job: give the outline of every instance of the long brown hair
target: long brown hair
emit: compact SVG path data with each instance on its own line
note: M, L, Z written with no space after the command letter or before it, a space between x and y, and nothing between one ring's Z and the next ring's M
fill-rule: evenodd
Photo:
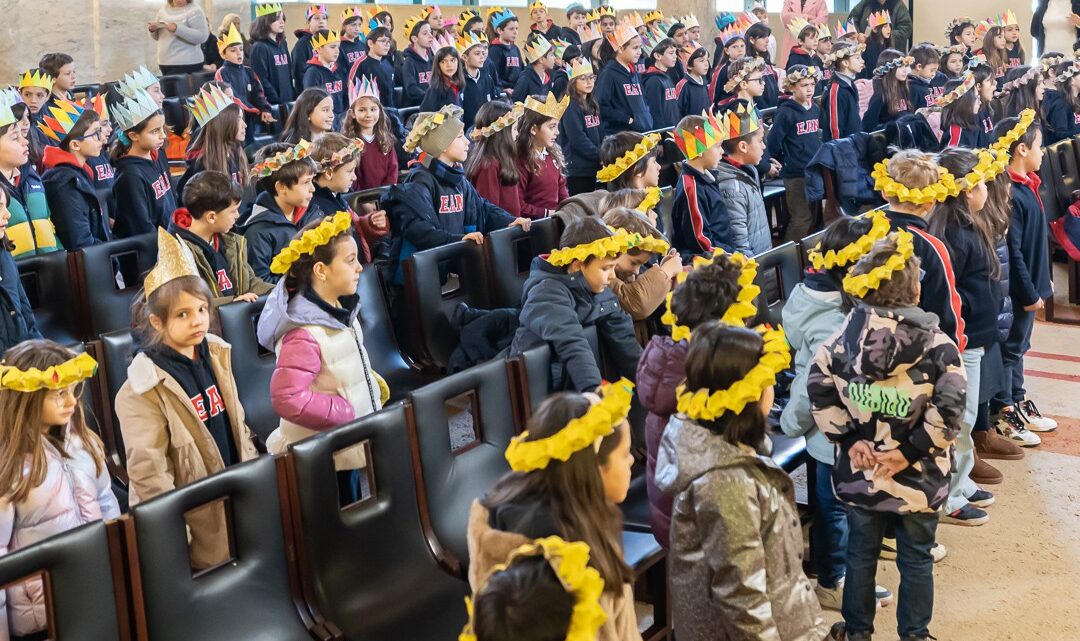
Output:
M568 93L572 102L578 106L584 114L593 116L598 115L599 111L598 101L595 96L595 91L587 93L583 93L576 88L581 78L575 78L570 81L568 87Z
M471 181L475 181L481 170L483 170L488 162L494 162L498 169L500 182L505 185L517 185L519 178L514 147L513 126L502 129L486 138L482 138L471 146L465 165L466 176ZM509 101L495 100L485 104L478 110L475 120L476 129L484 129L506 114L513 108Z
M625 582L633 581L633 573L623 558L621 539L622 517L620 509L606 499L599 467L606 463L606 458L621 441L623 430L618 429L603 439L599 452L589 446L573 454L565 462L553 460L543 469L525 473L511 472L503 476L479 502L490 511L503 504L523 500L539 502L548 509L563 539L586 542L591 547L590 564L598 570L604 580L606 593L620 593ZM556 393L543 401L529 421L527 427L529 442L549 437L563 429L570 420L584 416L591 404L584 396L574 393Z
M317 247L309 254L302 254L290 267L284 277L285 287L289 294L303 293L311 288L313 269L317 262L328 265L333 261L337 251L337 244L353 236L351 229L346 229L333 236L325 243ZM320 225L323 221L317 220L309 223L296 233L295 238L299 238L304 233Z
M983 39L983 55L985 56L986 62L993 70L996 76L1003 74L1008 65L1007 44L1006 48L1000 49L994 48L993 43L995 37L1000 36L1004 37L1004 28L1000 26L992 26L987 31Z
M51 429L64 426L45 426L42 421L42 405L53 390L43 389L31 392L21 392L3 387L0 391L0 413L3 417L0 438L0 498L8 502L17 503L25 499L32 490L44 482L47 470L44 445L46 441L52 444L64 459L71 456L64 448L64 432ZM22 342L8 349L3 358L3 364L26 371L33 367L41 370L64 363L77 355L70 350L50 340L34 339ZM100 474L105 466L104 447L100 439L87 425L85 411L80 397L70 422L71 433L78 437L94 460L96 473Z
M379 117L374 126L373 130L374 142L383 154L390 154L394 148L396 140L392 132L390 123L384 107L380 102L369 97L357 98L349 108L342 127L342 133L349 138L357 138L361 136L361 127L353 113L356 101L366 98L375 103L379 109Z
M747 375L759 362L764 344L762 337L754 330L730 325L711 319L695 328L685 362L687 390L708 390L714 392L726 389ZM726 412L713 421L698 420L698 424L734 445L743 444L756 449L763 443L767 424L758 403L748 403L739 414Z
M209 307L213 295L201 277L192 275L175 278L161 285L150 294L149 299L145 296L143 288L138 289L131 308L133 335L139 345L149 347L161 344L164 339L163 331L156 329L151 322L150 315L156 316L163 324L168 322L174 301L182 292L205 300ZM211 314L212 333L215 316Z
M464 62L455 47L447 46L439 49L435 54L433 61L433 79L436 79L447 87L456 87L460 93L465 88L464 67ZM448 77L443 74L439 66L441 61L448 57L452 57L458 61L457 71L452 77Z
M962 227L971 226L980 240L980 249L989 265L990 276L995 280L999 279L1001 266L995 251L995 235L989 220L975 212L971 212L964 191L956 196L952 196L934 207L928 218L930 232L948 244L949 231ZM939 164L955 176L966 176L978 165L978 156L971 150L960 147L948 147L939 153Z
M514 149L517 157L526 159L526 167L531 171L539 171L541 167L540 160L532 147L534 135L530 132L533 127L539 128L553 118L529 109L525 109L524 114L517 124L518 135L515 141ZM561 171L566 164L559 144L555 143L545 149L553 157L556 167Z
M882 97L889 114L894 116L904 111L903 106L908 104L909 98L908 82L898 80L896 76L896 69L892 69L884 77L875 77L873 81L874 92ZM884 49L876 60L879 67L903 57L902 53L895 49Z
M204 169L218 171L237 179L242 188L249 183L249 173L246 169L247 161L242 143L238 141L240 109L236 103L227 106L219 116L212 119L198 131L188 150L189 159L193 159L202 156Z

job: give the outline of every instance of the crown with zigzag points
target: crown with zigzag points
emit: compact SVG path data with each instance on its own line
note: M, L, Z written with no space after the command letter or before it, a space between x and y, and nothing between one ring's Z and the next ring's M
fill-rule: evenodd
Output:
M545 57L550 52L554 49L552 43L542 34L538 32L534 32L527 39L523 52L525 59L528 64L533 64Z
M23 104L25 102L14 85L10 85L0 90L0 105L6 105L9 107L19 104Z
M564 96L562 100L557 100L552 92L549 92L545 100L542 102L533 96L528 96L524 103L524 108L556 120L560 120L569 105L570 98L568 94Z
M691 43L678 49L678 56L684 65L688 64L690 59L696 51L703 49L698 43Z
M145 90L154 84L159 83L159 78L151 72L144 65L139 68L124 76L117 84L117 91L123 96L127 98L134 97L138 91Z
M839 40L846 37L857 36L858 32L854 25L849 21L842 21L838 19L836 29L834 33L834 40Z
M96 112L101 119L108 119L109 113L105 94L99 94L93 97L86 97L75 101L75 104L84 109L89 108Z
M588 59L583 56L582 57L576 58L567 67L568 77L570 81L588 75L595 75L594 67Z
M236 103L214 84L204 88L193 98L192 103L187 106L200 126L204 126L214 118L222 113L224 109Z
M321 30L312 35L311 42L314 51L318 51L321 47L340 42L340 37L337 31L331 30ZM325 31L325 35L320 35Z
M225 51L231 46L236 45L243 45L243 40L239 32L234 24L231 24L228 32L220 36L217 40L217 47L220 55L224 55Z
M827 22L819 25L815 25L818 30L818 36L819 40L832 39L832 35Z
M403 26L404 36L407 38L411 38L415 30L424 23L426 23L427 16L423 14L418 14L409 17L405 22Z
M500 9L500 10L491 15L491 23L493 28L500 28L511 20L517 20L517 16L510 9Z
M802 31L807 27L814 26L802 16L796 16L787 24L787 28L793 37L798 38Z
M724 139L734 140L750 134L761 128L761 121L756 107L752 106L748 109L741 103L737 109L727 111L723 116L721 123Z
M547 6L540 0L534 0L529 6L529 12L531 13L532 11L541 10L547 11Z
M647 30L645 34L642 37L642 43L643 51L647 57L655 48L657 44L666 37L662 34L654 30Z
M312 17L319 14L329 16L327 5L321 5L313 4L308 7L305 14L306 16L306 20L310 21Z
M602 5L597 8L598 14L602 17L607 16L616 17L616 13L615 9L610 6L606 5Z
M891 25L891 17L889 11L885 10L871 13L868 19L868 25L870 30L872 31L877 28L886 25Z
M646 24L662 20L664 19L664 15L662 11L658 10L654 10L646 13L643 19Z
M718 120L713 112L707 110L702 112L701 117L705 120L702 124L692 129L686 129L676 128L672 134L676 145L689 161L699 157L707 150L723 142L726 138L722 123Z
M58 145L62 143L70 133L87 108L63 99L56 99L47 109L48 113L43 115L37 124L37 128L50 140Z
M466 32L457 37L454 45L460 56L463 55L470 49L479 45L488 45L488 40L487 35L482 32L480 33Z
M135 96L129 97L112 106L111 114L117 125L119 131L123 132L133 129L160 110L155 100L144 90L138 90Z
M377 84L369 77L365 76L361 76L358 81L351 83L349 89L349 104L353 105L359 98L366 97L373 99L377 104L381 100L379 90Z
M583 45L589 42L603 38L604 36L603 32L597 27L587 23L585 26L581 27L577 30L582 44Z
M619 50L634 38L639 35L629 19L625 18L617 24L613 32L607 36L608 42L612 45L615 50Z
M1004 26L1020 26L1016 15L1011 9L1007 9L1002 15Z
M646 26L645 22L640 13L635 11L625 16L624 15L624 20L628 20L631 25L636 29L642 28Z
M256 18L283 13L283 6L279 3L264 3L262 4L256 4L255 9L255 14Z
M20 78L18 84L18 88L22 89L30 87L37 87L51 92L54 80L53 77L40 69L33 68L26 71Z
M365 12L358 7L354 5L343 10L340 15L342 25L351 20L358 20L366 17Z
M464 34L467 26L470 21L477 19L482 19L480 15L469 10L465 10L459 15L457 20L457 29L459 34Z
M686 29L699 28L702 26L694 14L689 14L679 19Z
M750 27L760 21L751 12L744 12L736 17L733 23L726 27L720 34L721 41L726 48L728 43L737 38L745 37L745 33Z

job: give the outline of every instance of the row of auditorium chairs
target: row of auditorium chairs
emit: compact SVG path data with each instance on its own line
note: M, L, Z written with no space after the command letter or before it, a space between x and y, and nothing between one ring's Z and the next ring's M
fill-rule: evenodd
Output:
M1068 210L1076 197L1080 195L1076 193L1080 188L1080 145L1075 137L1052 144L1047 147L1040 173L1041 182L1040 195L1048 221L1053 221L1063 216L1069 215ZM1080 305L1080 263L1066 256L1066 267L1068 300L1071 305ZM1046 317L1048 321L1071 324L1080 324L1080 320L1055 313L1054 302L1052 298L1046 303ZM1052 247L1058 246L1055 239L1051 234L1050 241Z

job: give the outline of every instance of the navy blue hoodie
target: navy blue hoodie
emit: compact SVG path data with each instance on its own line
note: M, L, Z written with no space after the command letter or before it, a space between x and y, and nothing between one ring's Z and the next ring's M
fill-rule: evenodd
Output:
M872 132L881 129L902 116L911 112L910 103L905 99L901 99L900 110L896 114L892 113L885 103L883 94L879 93L874 93L871 97L867 109L862 118L862 130L866 132Z
M599 169L599 147L601 143L601 126L599 113L595 115L586 114L575 100L571 100L562 120L558 144L565 154L566 164L565 172L568 177L594 177Z
M1002 289L998 280L992 279L990 275L991 261L997 262L998 258L993 248L983 248L979 235L971 224L947 227L941 238L947 245L956 279L956 288L960 296L962 305L962 316L965 322L965 333L968 338L968 348L988 347L998 341L998 315L1002 308Z
M234 98L242 103L245 111L252 113L256 112L261 113L270 112L271 107L265 94L261 80L251 67L236 64L225 60L215 74L215 80L228 84L232 89Z
M561 27L562 36L559 38L576 46L581 46L581 38L579 33L574 29L568 26L564 27Z
M267 282L276 283L282 275L272 273L269 268L273 259L294 237L299 230L309 223L320 218L321 214L310 209L299 212L299 218L295 223L283 213L272 194L268 192L260 192L256 198L252 213L243 228L242 233L247 242L248 262L257 276Z
M1041 107L1044 122L1046 126L1045 134L1046 138L1045 144L1052 144L1058 141L1068 139L1080 133L1080 113L1073 109L1061 91L1046 91Z
M559 101L565 96L568 90L569 81L569 77L565 68L556 67L551 73L551 90Z
M755 103L759 110L762 110L778 106L779 97L780 93L779 88L779 82L775 67L770 64L766 64L763 68L764 93L760 96L755 97Z
M433 57L429 52L427 60L420 56L410 45L403 53L403 69L402 76L403 90L402 107L407 107L419 105L427 92L432 77Z
M347 110L347 95L342 77L335 62L333 68L328 68L320 60L314 59L307 62L307 69L304 75L304 88L317 87L323 89L329 94L333 101L335 117L335 124L339 123Z
M940 96L944 94L944 87L948 79L943 73L937 72L931 80L926 80L912 73L908 79L910 102L913 109L932 107Z
M476 114L483 105L497 98L501 94L497 90L495 80L490 68L486 65L479 70L475 78L465 73L465 85L461 105L464 111L463 118L467 130L474 127Z
M36 326L36 320L30 303L21 282L17 266L9 251L0 246L0 348L3 352L21 342L32 339L41 339L42 335Z
M116 205L114 235L118 238L125 238L141 234L155 232L158 227L167 227L175 210L178 206L168 172L163 173L160 165L156 159L147 159L129 155L116 160L116 181L114 190Z
M435 112L447 105L451 105L462 106L463 97L462 91L451 85L446 84L439 79L434 79L429 85L424 97L419 106L420 112Z
M987 135L980 124L976 123L970 127L962 127L958 124L943 125L939 148L944 149L948 147L960 146L975 149L987 146L989 141Z
M314 50L311 42L312 38L312 33L306 29L294 31L294 35L297 39L290 56L292 67L292 76L294 89L297 95L304 89L303 81L304 75L306 71L306 63L314 56Z
M547 96L552 89L552 75L547 73L542 78L535 69L530 65L521 72L513 89L512 98L513 102L524 102L528 96L533 95Z
M654 129L652 116L645 101L639 77L635 72L614 60L607 64L600 73L595 86L594 93L598 101L603 118L602 123L603 137L628 130L645 133Z
M366 54L367 48L367 43L363 36L358 36L355 40L349 41L342 38L340 42L339 53L337 64L340 69L349 69L361 56Z
M792 99L782 98L779 104L767 137L767 148L771 157L776 158L784 164L779 176L786 179L803 178L805 174L805 168L821 146L820 118L821 112L814 100L808 109Z
M1048 230L1042 203L1038 191L1041 181L1036 173L1023 178L1009 170L1009 178L1013 181L1011 201L1012 213L1007 236L1008 241L1010 268L1010 294L1017 311L1034 304L1041 299L1051 299L1053 292L1049 263Z
M711 172L702 173L684 161L681 178L676 182L672 212L673 229L671 233L672 244L687 262L694 255L712 256L715 247L729 252L734 251L729 218L716 175Z
M285 39L283 36L279 42L275 42L268 40L257 40L252 44L251 61L251 67L263 83L263 90L266 98L270 103L279 105L291 102L296 98L291 73L291 61Z
M65 249L72 251L111 240L107 204L98 196L91 179L93 169L88 165L80 166L73 155L56 147L47 147L44 153L43 163L46 168L42 180L57 237Z
M796 46L791 48L787 62L786 71L789 71L795 65L803 65L809 67L816 67L820 70L825 71L822 62L817 56L816 53L812 54L801 47Z
M361 78L366 77L374 81L379 91L380 101L384 107L395 108L394 91L394 72L391 57L387 56L379 60L366 55L357 60L348 72L347 78L349 87L353 87L360 82Z
M859 109L858 95L852 81L844 78L835 73L823 96L822 103L821 126L823 134L823 142L844 138L862 130Z
M677 84L676 91L678 99L680 115L684 117L690 115L700 115L709 108L712 102L708 91L708 86L704 78L700 81L696 80L692 75L686 74L684 78Z
M489 47L489 56L488 61L495 73L497 84L501 88L513 90L522 71L523 63L520 49L514 44L506 44L499 42L492 42Z
M665 72L652 67L647 70L643 76L643 89L646 104L653 118L653 125L655 129L674 127L680 119L679 101L677 89Z

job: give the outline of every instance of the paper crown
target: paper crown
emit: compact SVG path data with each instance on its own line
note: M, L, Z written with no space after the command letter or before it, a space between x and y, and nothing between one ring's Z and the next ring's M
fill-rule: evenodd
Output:
M380 93L377 85L369 76L361 76L358 80L350 84L349 91L349 105L354 104L359 98L366 97L370 98L377 102L381 102Z
M951 39L954 31L963 25L970 25L974 27L977 21L973 18L965 16L959 16L953 18L948 22L944 31L945 38L949 40L949 44L952 44Z
M871 13L868 19L868 25L871 31L883 25L892 25L890 13L886 10L881 11Z
M63 99L57 99L48 108L48 114L43 115L36 127L50 140L59 145L72 130L79 119L86 110L84 107Z
M578 33L581 40L582 45L605 37L603 33L600 29L589 24L588 24L578 29Z
M806 66L804 69L796 70L790 67L784 80L784 85L789 88L804 80L808 79L812 80L816 83L822 79L822 71L816 66Z
M639 35L629 20L624 19L618 23L614 31L607 36L608 42L613 46L615 50L619 50L634 38Z
M485 13L485 19L490 19L496 14L504 11L504 8L500 6L492 6L487 9Z
M940 96L935 102L935 107L943 108L951 104L970 91L974 88L976 83L974 75L971 70L967 70L961 77L959 85L952 90Z
M728 12L723 12L714 17L715 23L717 30L722 31L735 22L735 15Z
M22 89L30 87L37 87L51 92L54 80L50 75L39 69L35 68L24 72L20 78L18 84L18 88Z
M6 105L10 107L15 105L24 103L23 99L19 93L17 88L9 84L6 88L0 89L0 104Z
M735 17L734 21L725 28L720 34L721 41L725 46L736 38L743 37L750 26L760 21L751 13L745 12Z
M690 129L675 129L673 135L676 145L689 161L701 156L705 151L726 140L725 130L721 122L716 118L715 114L709 111L703 111L702 116L704 123L700 126Z
M325 36L321 35L323 31L317 32L312 36L311 41L312 46L315 51L324 46L340 42L340 37L337 31L331 30L325 30Z
M568 77L571 81L575 79L589 75L595 75L594 67L588 59L584 57L580 57L573 60L569 66L568 71Z
M897 58L877 67L873 71L873 75L875 78L879 78L883 77L892 71L899 68L912 65L914 62L914 58L909 56Z
M335 215L325 217L318 225L299 234L290 241L272 260L270 266L270 271L275 274L285 274L295 262L303 256L313 254L318 248L327 244L334 238L352 227L352 217L348 212L338 211Z
M843 21L837 20L837 26L833 36L835 40L851 36L856 36L858 32L854 25L847 21Z
M696 43L691 43L678 49L678 58L686 65L695 52L703 48Z
M261 4L256 4L255 9L255 18L278 14L283 12L283 6L279 3L265 3Z
M599 21L601 17L599 10L593 10L586 13L586 20L587 24L590 24Z
M529 9L530 13L537 10L547 10L547 6L540 0L536 0L529 5Z
M639 12L635 11L625 16L624 19L629 21L630 24L636 29L645 27L645 22Z
M351 6L343 10L340 15L342 24L346 23L348 21L356 19L362 19L366 17L365 12L356 6Z
M800 16L796 16L788 23L787 28L793 37L798 38L802 31L807 27L812 27L813 25L806 19Z
M553 39L550 41L554 49L556 60L562 60L566 51L570 45L570 43L564 40L558 39Z
M491 23L493 28L499 28L509 21L517 19L516 15L509 9L501 9L501 8L491 16Z
M657 31L646 31L642 38L643 53L648 56L665 36Z
M888 236L896 243L896 252L890 256L885 263L865 273L857 275L849 273L843 278L843 287L846 292L858 298L863 298L869 293L880 288L882 282L890 280L895 274L904 270L914 253L913 235L908 231L901 229Z
M16 103L10 103L6 102L0 103L0 127L4 127L13 124L17 121L11 109L11 106Z
M99 94L93 97L87 97L74 101L76 105L84 109L89 108L96 112L101 119L108 119L109 113L105 94Z
M313 4L308 7L306 11L306 18L309 22L314 15L322 15L329 16L327 5L321 5Z
M284 151L278 153L253 166L251 170L251 174L252 178L259 179L268 177L288 164L308 157L311 149L311 142L302 139L294 146Z
M458 33L461 34L467 33L466 29L469 24L469 22L481 18L478 14L468 10L461 12L458 18L457 27Z
M680 21L686 29L698 28L702 26L694 14L688 14L680 19Z
M858 44L856 45L839 48L835 48L828 54L822 56L822 64L827 66L832 64L839 60L850 57L861 56L866 48L866 44Z
M456 50L455 39L449 33L440 31L439 34L433 37L433 43L432 50L437 51L443 48L450 48Z
M422 146L425 138L445 126L454 132L454 137L465 129L462 120L463 108L450 104L442 107L439 111L425 114L421 113L402 144L403 149L408 153L412 153Z
M403 30L405 38L410 38L413 34L414 30L418 28L422 23L426 22L427 16L422 14L418 14L409 17L404 23Z
M542 34L538 32L534 32L527 40L523 52L527 63L532 64L542 59L554 48L550 41Z
M649 12L644 15L643 19L645 23L650 23L662 20L664 19L664 15L662 11L658 10L654 10Z
M528 96L524 102L525 109L530 110L553 119L557 120L561 119L569 104L570 99L569 95L565 95L561 100L557 100L552 92L549 92L545 100L542 102L533 96Z
M1007 9L1002 15L1004 22L1004 26L1020 26L1016 15L1011 9Z
M744 105L740 104L737 110L728 110L723 116L721 123L723 130L725 139L736 139L750 134L761 128L761 121L757 109L751 106L748 110Z
M137 92L145 90L149 87L159 82L159 78L151 72L145 66L141 66L129 74L127 74L118 82L117 91L123 96L127 98L133 98Z
M6 365L0 365L0 388L21 392L31 392L43 389L60 390L93 376L96 372L98 365L95 359L86 353L82 353L60 364L48 367L43 370L32 367L27 370L21 370L15 367Z
M196 119L200 127L204 126L214 118L219 115L229 106L236 103L214 84L204 88L195 96L187 107Z
M612 18L616 17L616 13L615 9L607 5L602 5L597 8L597 11L601 17L607 16Z
M228 32L220 36L217 40L217 46L219 54L224 55L225 52L230 46L243 44L243 40L239 32L234 24L231 24Z
M457 37L455 41L455 47L459 54L464 55L470 49L479 45L488 45L488 40L487 35L482 32L478 34L471 32L465 32Z
M765 67L764 58L751 58L737 71L739 72L730 75L726 83L724 84L723 89L726 93L733 93L740 83L748 78L751 73L759 72L763 72Z
M520 119L524 112L524 106L520 101L514 104L509 111L486 127L477 127L472 130L470 136L473 141L477 141L488 138L497 133L513 125L513 123Z
M132 129L159 111L159 107L154 99L144 90L138 90L134 96L125 99L113 105L111 114L117 125L118 130L122 132Z
M660 143L660 134L645 134L639 143L612 163L601 168L596 175L598 182L608 183L616 179L637 163L647 156Z
M157 262L144 279L144 292L147 300L161 286L175 279L187 276L199 277L199 271L190 249L163 228L159 227L157 233Z
M816 26L818 30L818 36L819 40L832 39L832 35L829 28L827 22Z

